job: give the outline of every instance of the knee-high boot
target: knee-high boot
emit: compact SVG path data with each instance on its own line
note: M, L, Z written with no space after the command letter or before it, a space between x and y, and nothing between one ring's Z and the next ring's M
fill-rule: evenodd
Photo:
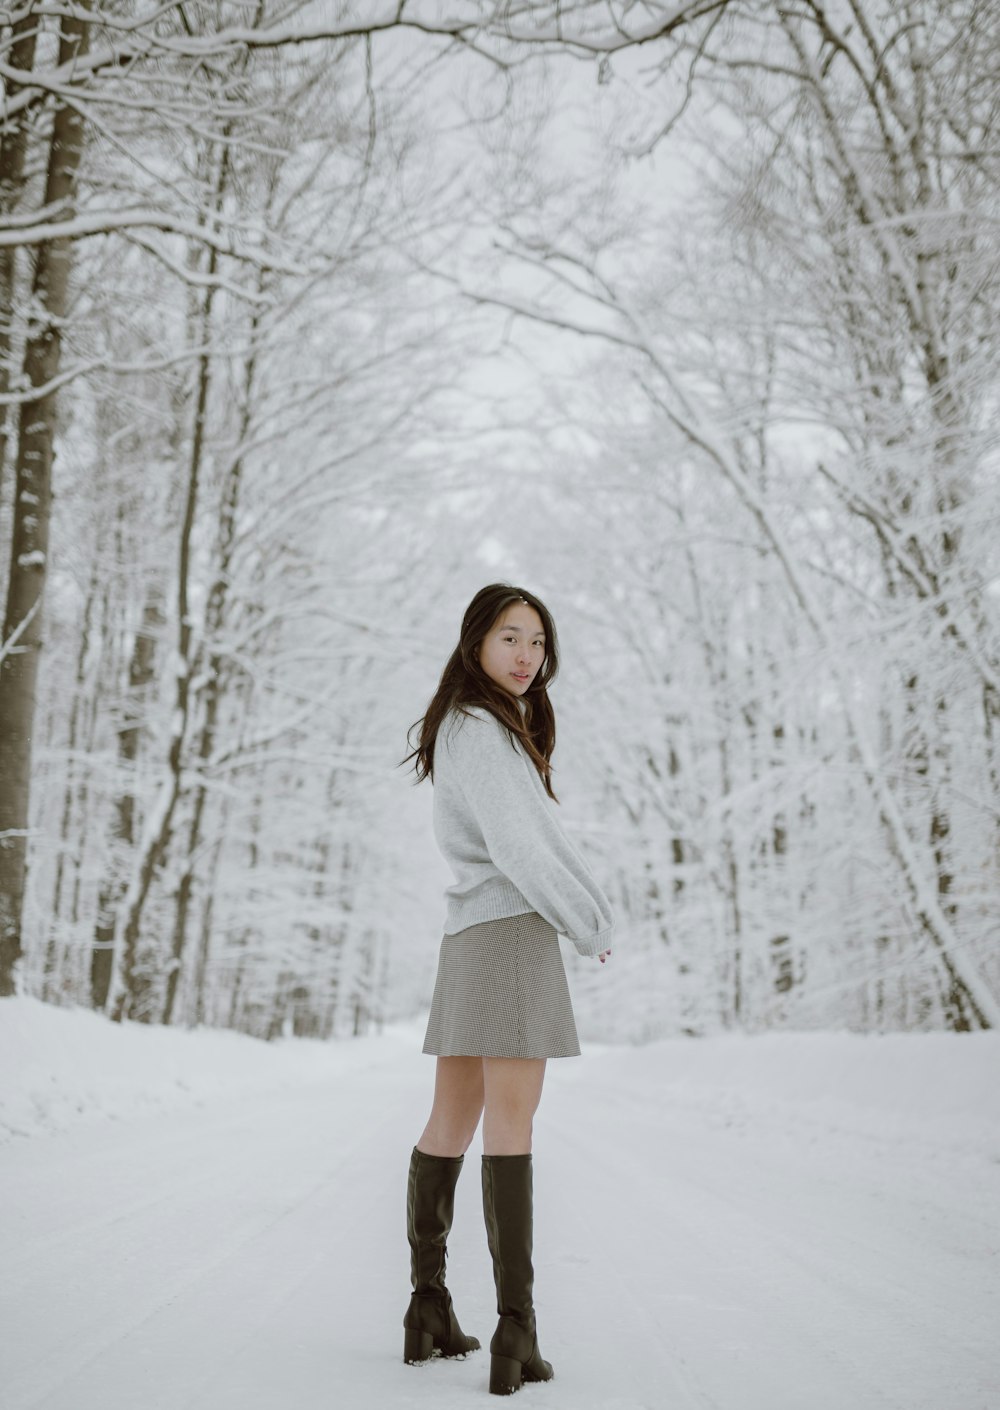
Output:
M407 1192L407 1234L411 1252L411 1279L413 1291L404 1319L404 1360L408 1363L424 1362L435 1353L445 1357L459 1357L480 1348L480 1341L464 1334L459 1326L445 1282L447 1240L453 1220L455 1187L465 1157L440 1157L428 1155L414 1147L410 1161Z
M484 1156L482 1162L483 1202L488 1241L493 1262L499 1322L491 1343L490 1393L510 1394L519 1389L523 1381L543 1381L553 1378L552 1366L539 1354L533 1303L533 1210L532 1161L530 1155Z

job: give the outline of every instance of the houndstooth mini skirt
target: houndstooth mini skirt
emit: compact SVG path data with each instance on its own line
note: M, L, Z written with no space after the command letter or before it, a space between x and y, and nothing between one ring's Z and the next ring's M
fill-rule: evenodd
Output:
M475 924L460 932L443 936L434 991L423 1051L440 1056L465 1056L550 1058L580 1055L580 1048L563 961L555 928L535 912Z

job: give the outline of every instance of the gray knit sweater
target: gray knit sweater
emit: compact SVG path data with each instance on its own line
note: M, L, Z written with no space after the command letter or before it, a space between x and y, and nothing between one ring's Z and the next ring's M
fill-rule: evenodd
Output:
M536 912L571 940L581 955L595 955L609 948L615 928L610 906L588 867L562 829L535 765L487 710L470 706L471 715L450 711L438 732L434 760L434 832L441 850L455 875L455 884L447 889L446 934L453 934L483 921Z

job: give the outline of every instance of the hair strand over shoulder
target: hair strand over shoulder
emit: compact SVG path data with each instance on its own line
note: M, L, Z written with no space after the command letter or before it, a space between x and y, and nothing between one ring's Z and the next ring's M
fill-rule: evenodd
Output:
M537 770L550 797L556 799L551 784L551 757L555 743L555 716L547 691L558 670L558 650L555 629L550 613L534 594L504 582L483 587L470 602L463 619L459 642L446 665L436 691L423 717L408 730L407 741L412 749L401 762L413 762L418 782L433 777L434 757L438 734L450 711L468 713L470 706L487 710L523 748ZM477 650L502 613L514 602L524 602L539 614L545 633L545 657L541 667L523 697L517 698L492 681L479 664Z

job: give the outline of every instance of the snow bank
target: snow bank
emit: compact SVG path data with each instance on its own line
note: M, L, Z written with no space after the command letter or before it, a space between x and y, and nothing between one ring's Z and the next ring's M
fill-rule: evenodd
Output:
M774 1115L784 1125L792 1116L798 1124L890 1137L916 1136L932 1129L937 1137L979 1146L987 1133L997 1140L1000 1157L1000 1033L867 1034L777 1032L746 1037L741 1035L659 1042L648 1049L614 1050L614 1078L641 1092L656 1089L661 1104L711 1108L727 1125Z
M265 1043L235 1032L209 1029L185 1030L130 1023L119 1025L90 1010L50 1006L26 997L0 999L0 1141L64 1129L80 1121L98 1118L118 1120L215 1099L293 1087L308 1082L334 1081L360 1066L379 1065L398 1052L399 1037L359 1039L349 1046L301 1039Z
M584 1062L552 1064L551 1080L561 1084L584 1082L618 1100L634 1100L649 1110L695 1113L712 1125L793 1135L796 1141L834 1131L948 1147L952 1151L994 1149L1000 1160L1000 1035L784 1033L667 1040L640 1047L588 1047ZM123 1120L151 1112L316 1083L347 1081L362 1068L391 1066L405 1050L420 1062L421 1022L390 1027L382 1036L335 1043L290 1039L267 1044L233 1032L204 1029L191 1031L134 1024L116 1025L88 1010L51 1007L29 998L0 999L0 1141L62 1129L95 1118Z

